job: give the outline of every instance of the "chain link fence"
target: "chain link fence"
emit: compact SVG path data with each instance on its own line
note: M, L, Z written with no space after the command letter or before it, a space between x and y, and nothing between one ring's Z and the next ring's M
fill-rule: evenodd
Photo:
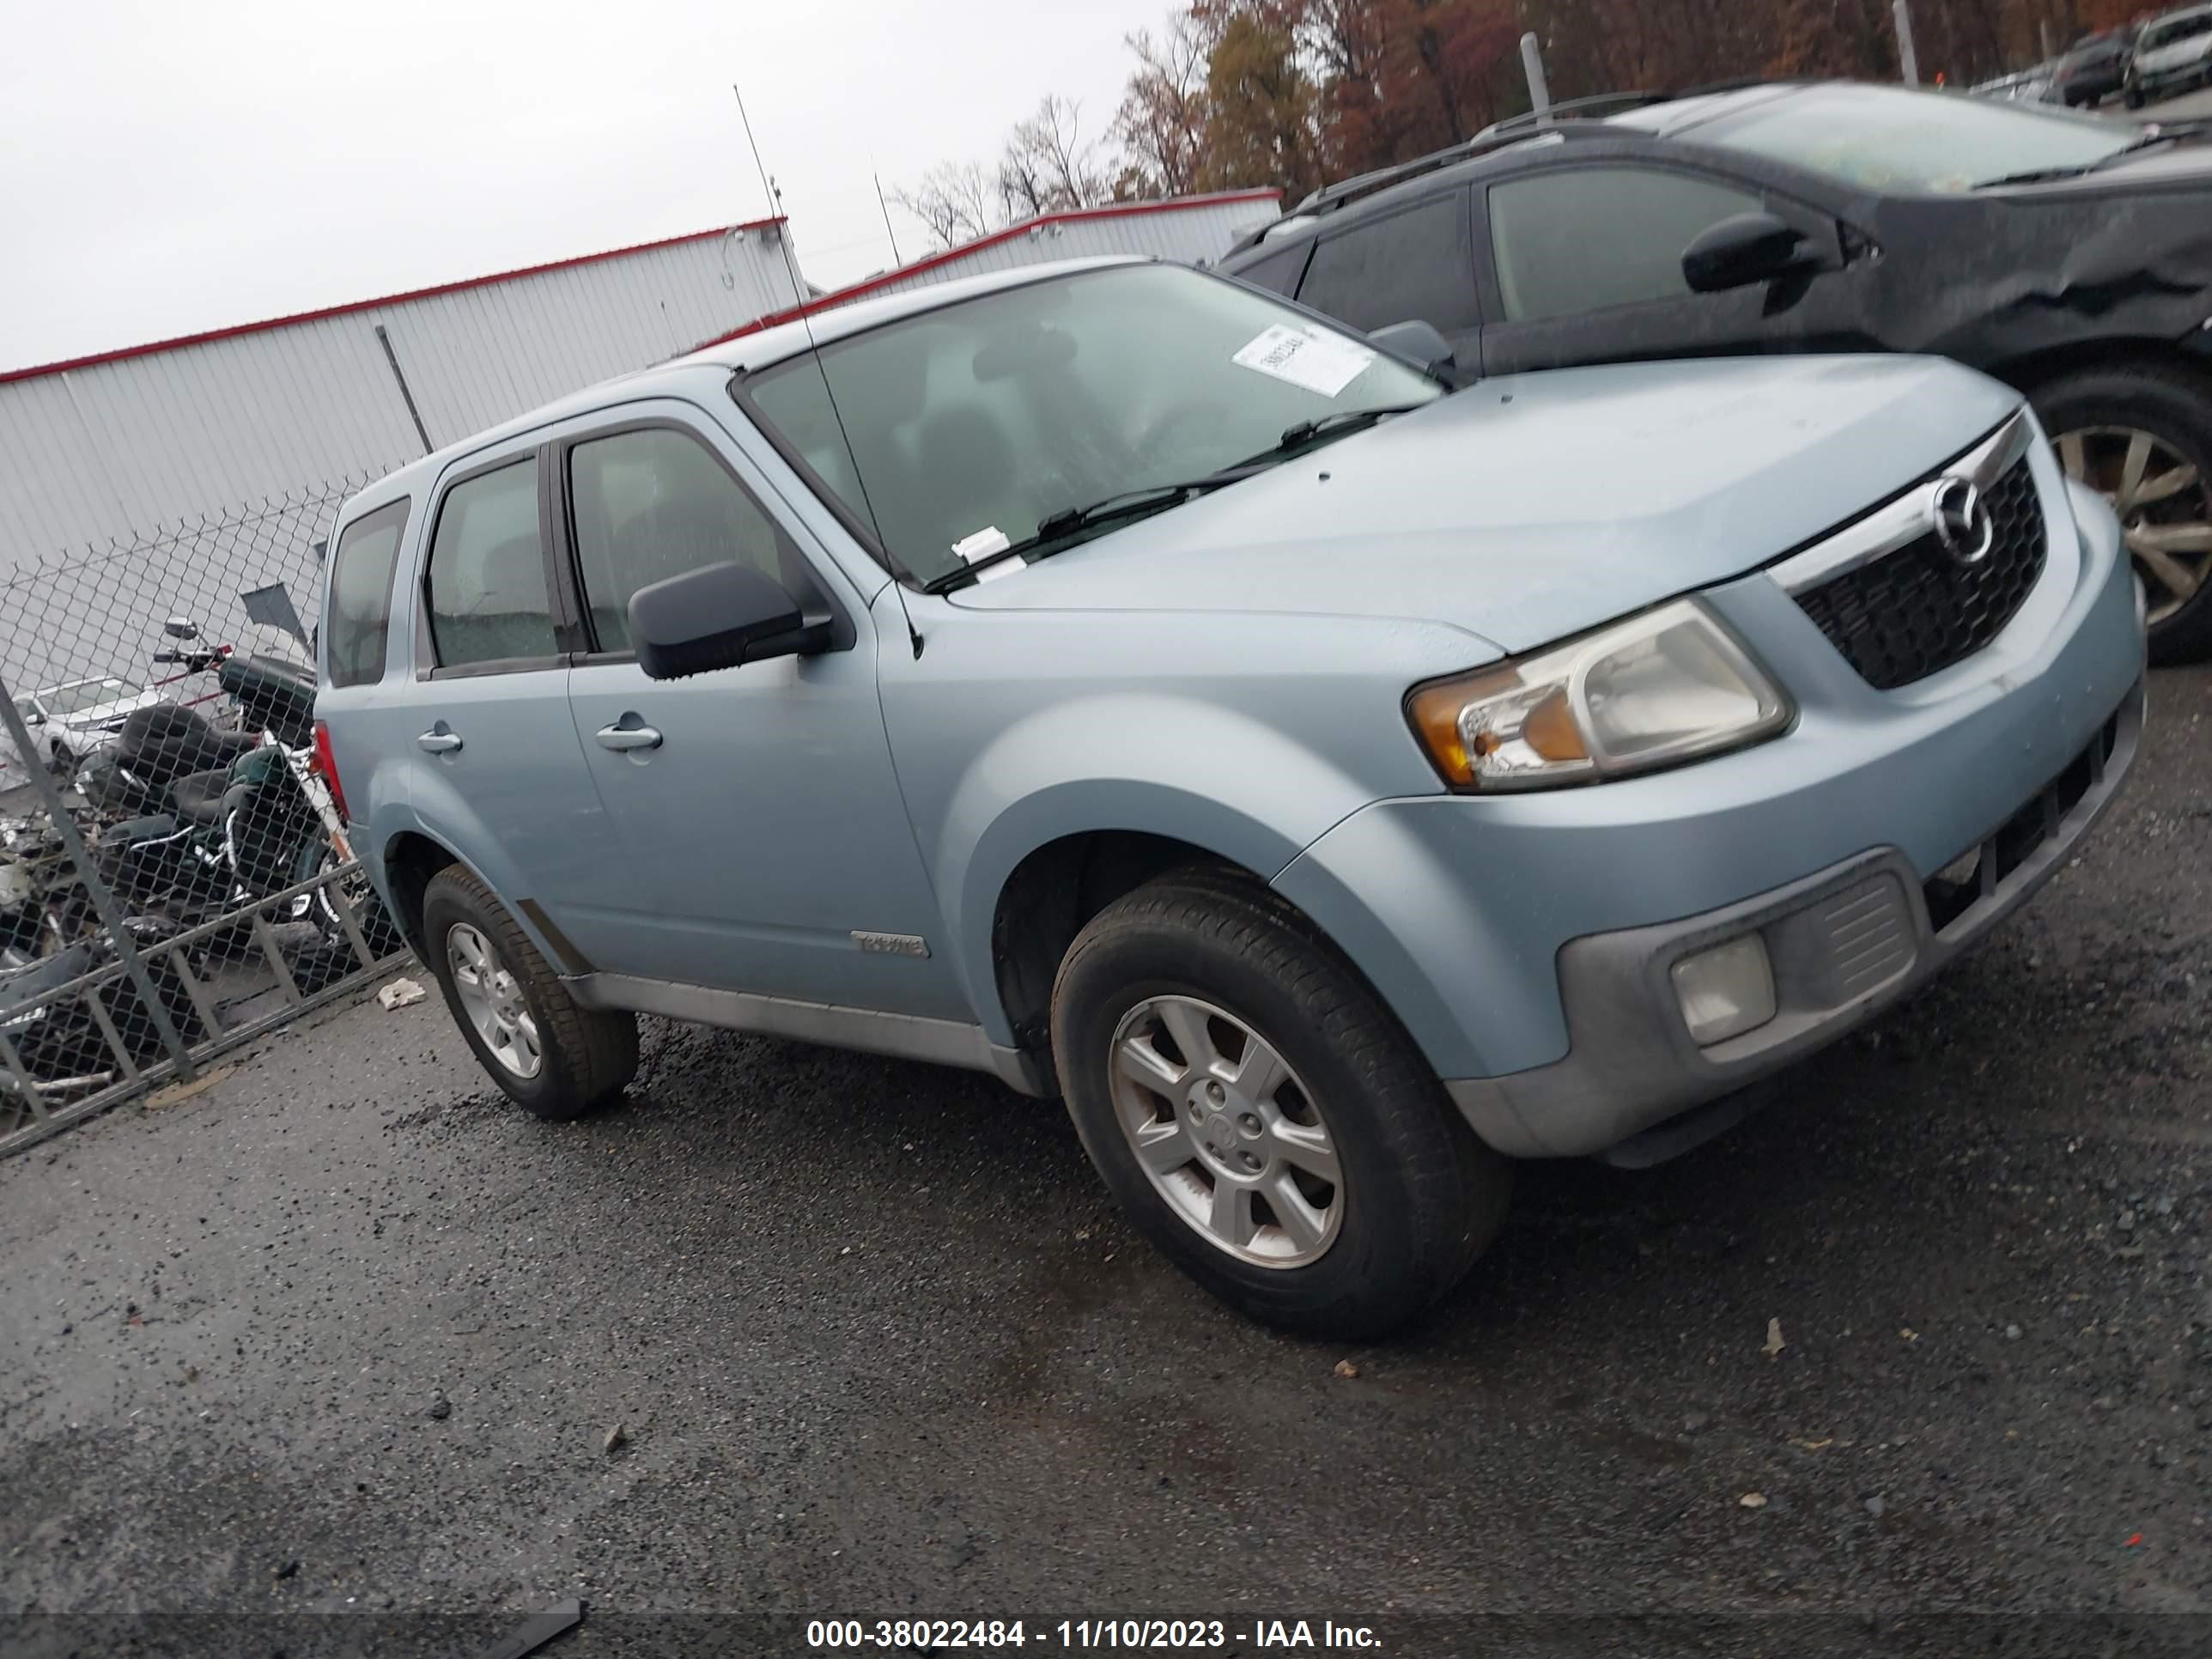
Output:
M213 1056L364 983L405 950L353 857L314 750L313 650L324 538L338 505L366 480L347 479L145 536L38 560L0 574L0 1153L13 1152L112 1104L193 1074Z

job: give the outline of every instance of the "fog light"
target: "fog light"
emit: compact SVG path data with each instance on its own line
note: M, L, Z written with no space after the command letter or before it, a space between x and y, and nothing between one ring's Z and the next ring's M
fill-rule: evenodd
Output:
M1674 964L1671 973L1682 1017L1693 1040L1703 1048L1751 1031L1772 1019L1778 1009L1771 969L1762 937L1753 933L1683 958Z

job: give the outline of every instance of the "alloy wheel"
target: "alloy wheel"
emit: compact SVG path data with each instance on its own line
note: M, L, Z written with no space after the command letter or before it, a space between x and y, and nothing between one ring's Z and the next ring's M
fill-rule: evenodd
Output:
M521 1080L535 1078L542 1068L543 1056L538 1026L526 1005L521 988L488 938L476 926L458 922L447 931L447 961L458 996L471 1024L486 1048L502 1067Z
M1242 1261L1273 1268L1303 1267L1319 1259L1337 1239L1346 1202L1338 1152L1317 1104L1279 1052L1246 1023L1219 1006L1185 995L1163 994L1140 1001L1120 1020L1109 1056L1111 1096L1124 1137L1152 1186L1183 1220L1208 1242Z
M2148 431L2124 427L2088 427L2061 434L2054 443L2066 474L2104 495L2121 520L2127 547L2147 589L2147 622L2154 625L2179 611L2212 577L2212 482L2164 440Z

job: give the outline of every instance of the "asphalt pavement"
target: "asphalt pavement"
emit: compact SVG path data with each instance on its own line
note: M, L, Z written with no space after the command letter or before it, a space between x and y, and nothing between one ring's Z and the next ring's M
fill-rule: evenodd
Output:
M108 1116L0 1166L0 1651L472 1654L530 1611L585 1596L590 1615L547 1653L805 1651L805 1619L1021 1619L1062 1652L1058 1620L1114 1614L1223 1621L1224 1652L1254 1652L1270 1618L1368 1624L1401 1653L1837 1651L2122 1653L2212 1651L2212 672L2160 673L2138 776L2090 844L2021 917L1923 995L1788 1079L1767 1111L1683 1161L1640 1174L1579 1164L1523 1166L1515 1219L1458 1294L1402 1339L1353 1350L1285 1340L1231 1317L1169 1268L1110 1213L1062 1114L976 1076L672 1026L648 1032L649 1074L623 1106L569 1127L530 1121L485 1085L435 1000L391 1013L369 1003L288 1035L195 1095Z

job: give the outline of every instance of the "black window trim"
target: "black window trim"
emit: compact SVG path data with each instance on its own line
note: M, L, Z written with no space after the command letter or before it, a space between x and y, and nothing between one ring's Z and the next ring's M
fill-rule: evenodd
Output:
M1811 224L1823 255L1841 258L1841 229L1845 222L1832 210L1760 179L1726 170L1698 156L1686 157L1654 153L1594 155L1568 150L1534 166L1483 179L1471 206L1474 216L1471 224L1479 289L1488 330L1551 328L1586 319L1612 318L1639 307L1707 301L1717 296L1693 294L1637 301L1540 319L1516 319L1507 315L1496 255L1491 194L1497 188L1579 170L1655 171L1678 174L1756 198L1762 206L1803 228Z
M810 575L814 592L793 596L804 604L811 599L829 609L832 623L831 652L850 649L857 643L857 629L790 523L746 483L719 447L696 427L667 414L623 418L562 436L548 446L557 464L548 471L552 496L549 507L556 573L562 587L562 607L571 621L561 637L569 653L564 659L573 667L635 662L634 650L599 650L574 534L573 451L580 445L633 432L659 429L674 431L698 446L762 514L790 542Z
M381 684L390 672L392 613L401 586L408 548L407 532L410 523L412 494L397 496L380 502L333 529L330 537L331 554L325 586L324 620L319 640L321 661L318 667L324 681L333 690ZM398 532L386 584L384 627L385 635L384 659L373 677L339 683L331 675L330 619L345 540L356 528L396 509L400 513Z
M438 530L452 492L462 485L486 475L530 461L536 463L540 548L546 581L549 612L557 647L574 636L574 619L567 611L565 594L557 581L549 526L550 495L548 482L552 446L541 441L523 448L498 450L493 456L449 475L440 483L422 537L423 551L417 586L417 681L429 681L538 672L568 666L571 654L563 647L549 655L498 659L449 665L440 663L431 619L430 581Z
M1316 231L1308 227L1301 234L1269 246L1264 242L1255 246L1254 257L1244 261L1239 270L1219 271L1221 275L1279 301L1294 304L1310 267L1313 252L1321 238ZM1253 279L1248 273L1270 260L1296 254L1295 269L1287 291Z

